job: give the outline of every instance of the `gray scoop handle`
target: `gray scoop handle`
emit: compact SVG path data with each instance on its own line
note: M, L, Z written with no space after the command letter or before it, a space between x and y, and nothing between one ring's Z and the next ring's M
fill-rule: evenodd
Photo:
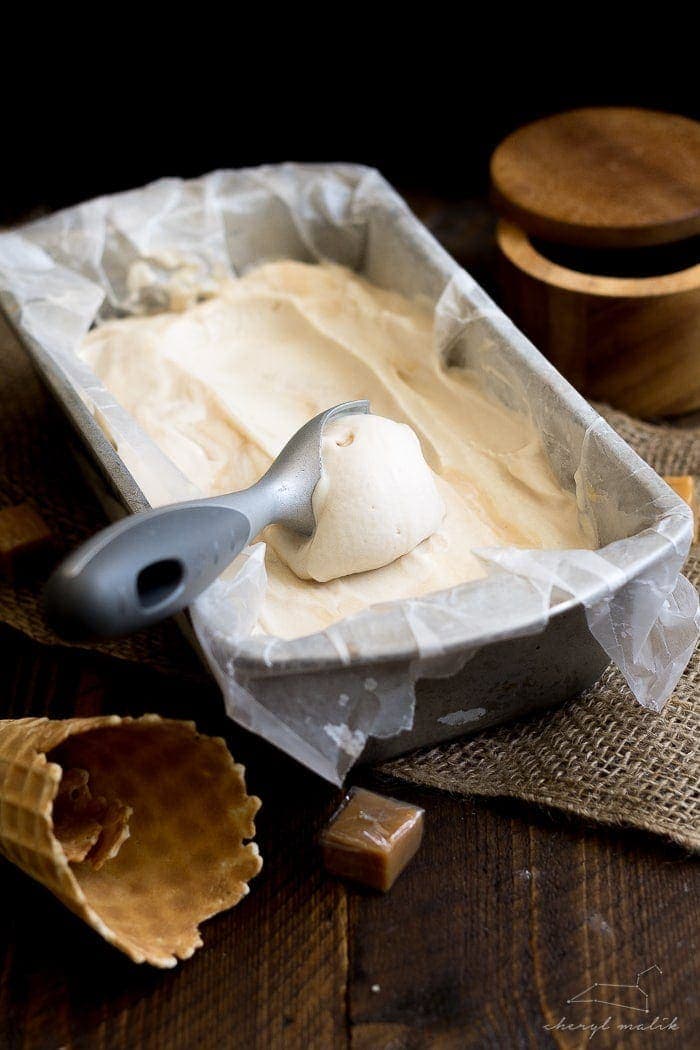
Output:
M63 638L119 637L159 621L186 608L225 568L265 525L282 522L303 536L311 536L316 525L312 497L322 472L321 443L324 423L339 416L369 412L369 401L360 400L338 404L308 421L291 438L258 483L245 490L221 496L172 505L138 514L107 528L70 555L51 576L44 593L47 617Z
M136 514L109 526L72 553L51 576L45 591L45 605L48 618L59 634L67 638L116 637L141 629L180 611L219 576L224 569L275 514L273 495L261 481L250 489L221 497L190 501Z

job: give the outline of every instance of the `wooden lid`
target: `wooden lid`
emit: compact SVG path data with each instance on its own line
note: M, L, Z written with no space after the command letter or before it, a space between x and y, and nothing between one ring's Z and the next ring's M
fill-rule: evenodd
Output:
M491 162L492 193L497 210L531 234L553 241L596 247L632 247L665 243L700 234L700 123L682 116L631 108L587 108L566 112L526 125L506 138L494 152Z

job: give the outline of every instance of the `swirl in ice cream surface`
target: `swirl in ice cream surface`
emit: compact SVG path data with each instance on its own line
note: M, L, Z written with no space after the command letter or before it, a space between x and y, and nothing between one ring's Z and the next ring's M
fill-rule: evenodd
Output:
M308 635L374 604L429 594L486 575L475 548L510 545L533 549L592 548L594 539L572 492L565 490L554 477L538 432L530 419L507 408L481 387L478 377L444 359L434 348L432 306L375 286L341 266L284 261L265 264L241 277L224 279L210 298L180 311L106 322L86 335L79 352L126 410L202 492L211 496L248 487L262 475L291 435L310 418L336 403L368 397L374 415L332 421L323 438L323 477L313 497L318 529L309 542L275 527L265 529L267 588L255 631L290 638ZM143 492L155 502L155 481L130 463Z

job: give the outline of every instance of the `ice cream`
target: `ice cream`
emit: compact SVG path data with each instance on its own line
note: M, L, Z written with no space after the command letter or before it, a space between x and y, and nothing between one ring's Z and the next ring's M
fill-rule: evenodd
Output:
M332 422L325 427L322 443L322 477L314 491L312 501L316 523L314 535L308 540L288 528L274 527L267 532L268 541L279 556L299 578L322 582L382 567L406 554L437 531L445 514L444 503L437 490L434 476L424 459L418 439L410 427L376 415L353 415Z
M434 350L432 307L372 285L343 267L284 261L266 264L242 277L224 280L214 296L181 312L111 321L88 333L79 351L115 397L204 494L218 494L246 487L258 479L289 438L308 418L347 399L370 398L374 414L409 426L416 435L446 511L434 533L387 565L324 582L300 578L279 555L280 541L269 529L266 555L267 589L255 631L290 638L309 634L376 603L425 595L485 575L484 565L473 552L475 548L513 545L525 548L555 549L593 547L593 535L579 513L574 493L564 490L553 474L535 425L486 394L473 374L441 358ZM147 497L158 491L153 478L132 467ZM325 558L320 545L305 552L317 568ZM395 526L405 527L404 509L391 507ZM390 529L383 510L378 542ZM342 553L343 542L336 536L335 554ZM410 526L420 533L418 517Z

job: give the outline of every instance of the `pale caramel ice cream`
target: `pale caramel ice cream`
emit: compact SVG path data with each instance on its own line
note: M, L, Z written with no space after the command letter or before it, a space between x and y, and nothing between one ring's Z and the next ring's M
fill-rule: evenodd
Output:
M563 490L553 475L534 424L489 397L467 371L447 365L433 349L433 309L374 286L342 267L285 261L266 264L242 277L223 280L214 296L181 312L107 322L87 335L79 351L118 400L201 491L213 495L244 488L258 479L292 434L312 416L339 402L369 397L374 414L410 427L421 443L419 461L407 454L406 492L410 492L423 457L431 469L438 502L421 507L408 540L417 544L397 558L390 543L392 529L409 527L410 501L377 515L370 527L365 513L357 519L374 530L373 541L364 546L396 558L382 567L357 572L352 558L340 567L353 573L323 583L299 576L327 576L335 555L345 555L329 527L321 559L305 558L309 550L290 551L276 529L266 530L268 585L257 631L289 638L311 633L375 603L423 595L486 575L473 549L490 546L554 549L593 547L592 531L579 513L574 495ZM358 490L367 508L372 502L356 479L382 474L377 449L394 454L375 434L364 460L360 443L353 453L353 481L342 498ZM147 497L152 479L136 476ZM273 549L276 544L299 575ZM430 487L421 476L421 493Z
M382 567L407 554L438 530L445 515L445 506L437 487L437 478L424 459L418 438L409 426L372 414L346 416L328 423L324 429L321 444L322 473L312 498L316 526L313 536L308 539L287 528L275 527L268 530L266 537L277 553L299 578L323 582Z

